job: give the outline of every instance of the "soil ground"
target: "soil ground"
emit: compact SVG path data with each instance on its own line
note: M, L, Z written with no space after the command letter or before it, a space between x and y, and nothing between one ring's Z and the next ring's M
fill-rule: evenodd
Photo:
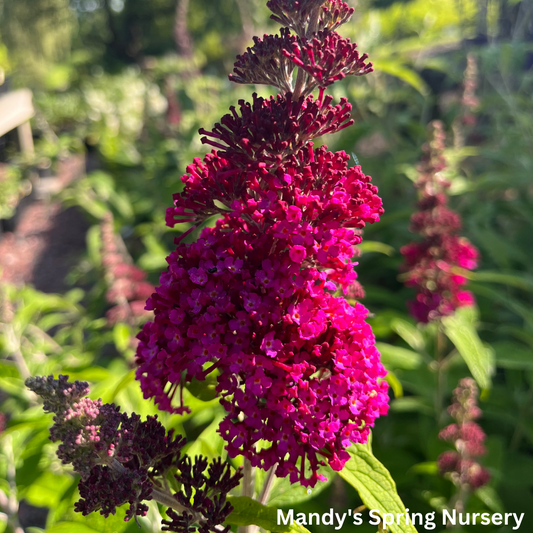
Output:
M57 176L52 178L41 178L31 196L22 200L12 230L0 234L0 282L6 282L18 285L31 284L38 290L48 293L62 293L68 289L65 283L65 278L85 248L85 237L88 227L88 223L79 209L73 207L64 209L58 201L53 199L53 195L84 173L84 157L74 157L60 163Z

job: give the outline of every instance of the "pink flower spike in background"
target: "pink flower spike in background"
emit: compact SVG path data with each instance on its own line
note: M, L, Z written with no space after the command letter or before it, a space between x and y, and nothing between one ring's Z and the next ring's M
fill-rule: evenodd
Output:
M458 236L457 232L461 229L461 220L459 215L447 207L448 198L447 191L450 185L443 175L446 165L444 154L445 133L441 122L435 121L430 124L430 141L424 148L424 156L418 167L419 177L416 185L420 191L418 211L411 216L411 231L422 236L422 240L402 247L401 252L404 257L403 271L406 286L416 289L416 299L408 304L411 313L418 322L427 323L452 314L458 307L475 304L474 296L463 288L468 280L460 273L477 267L478 251L466 238Z
M487 469L479 464L476 458L483 455L487 452L484 443L486 436L482 429L474 420L481 416L481 411L477 405L478 388L473 378L463 378L453 393L453 404L447 409L456 422L443 429L439 434L439 438L454 445L456 451L447 451L440 455L437 461L440 474L449 477L459 490L454 503L456 509L460 512L464 509L465 500L469 492L481 487L489 482L491 477Z

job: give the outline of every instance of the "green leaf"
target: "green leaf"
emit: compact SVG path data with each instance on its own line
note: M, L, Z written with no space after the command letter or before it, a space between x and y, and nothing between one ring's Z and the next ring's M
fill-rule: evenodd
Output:
M24 447L20 457L23 461L23 464L17 468L16 475L16 480L17 486L24 487L28 487L32 485L42 472L42 468L39 468L39 464L43 455L43 447L50 442L49 437L49 430L46 428L42 430L38 430L24 443Z
M363 253L376 252L391 256L395 254L395 250L393 247L381 242L377 241L365 241L360 244L356 247Z
M50 527L58 522L71 519L69 513L71 513L74 506L74 502L77 501L79 479L76 477L71 477L70 485L68 485L62 493L58 503L52 507L49 506L50 510L47 519L47 527Z
M287 525L282 524L278 526L277 521L278 509L265 506L250 498L241 496L242 497L230 497L228 500L234 508L226 522L232 525L241 526L256 525L272 533L311 533L305 527L295 523Z
M122 217L127 220L131 220L133 218L134 214L133 208L129 199L124 191L121 191L120 193L113 191L109 197L110 202L117 210Z
M511 240L500 235L493 230L475 229L472 235L474 242L482 247L486 253L496 264L500 269L507 269L511 268L512 262L516 261L525 264L529 264L529 257L520 246L516 246Z
M22 380L17 378L11 378L0 378L0 389L2 389L7 393L19 396L23 393L24 389L24 385Z
M7 377L16 379L20 379L20 374L14 362L8 361L0 361L0 372L3 377Z
M512 369L528 369L533 370L533 349L524 345L508 341L500 341L494 343L491 345L495 353L496 365L500 367Z
M457 269L460 275L470 280L481 282L489 282L498 283L518 288L526 291L533 292L533 280L531 277L523 275L488 271L474 272L461 269Z
M72 532L89 533L95 532L100 533L121 533L128 529L131 524L124 520L127 512L128 504L117 507L114 514L105 517L99 513L95 512L85 516L75 512L72 504L61 522L56 522L47 533L61 533L66 532L66 529L61 529L57 532L53 529L66 523L73 526Z
M203 401L210 401L218 397L218 394L216 390L217 383L216 379L217 375L217 371L209 373L205 380L201 381L194 378L186 385L187 390L196 398Z
M475 326L477 311L473 306L468 306L457 309L454 315L442 318L445 333L455 346L465 361L474 377L482 389L489 389L491 386L491 376L494 370L494 356L492 350L483 344L477 333Z
M99 225L92 225L87 232L86 237L87 251L89 259L93 266L97 266L101 265L101 258L102 242L101 229Z
M102 367L96 366L92 366L81 371L69 372L69 381L87 381L91 383L98 383L113 377L112 373L107 369Z
M425 347L425 342L422 333L415 325L408 321L400 318L393 318L391 321L391 328L412 348L417 351L422 351Z
M388 60L384 59L377 60L373 60L374 67L376 71L380 71L398 78L415 88L420 94L425 95L429 94L429 89L424 81L417 73L406 66L399 63L397 59Z
M103 219L105 215L109 212L109 210L105 203L90 197L80 194L77 198L77 203L85 209L89 214L98 219Z
M46 332L57 326L66 324L68 322L69 318L67 314L63 312L59 312L55 313L51 313L44 316L36 323L37 327Z
M423 413L431 416L433 413L433 408L423 399L419 397L409 396L405 397L393 399L390 405L392 411L399 412L410 412L415 411Z
M419 463L410 468L409 471L415 473L419 474L438 475L438 464L434 461Z
M127 349L130 344L130 341L133 335L131 329L127 324L121 323L117 323L113 329L113 336L114 342L116 347L119 352L123 352Z
M368 445L354 444L347 450L351 457L339 473L350 485L356 489L363 502L369 510L377 510L383 519L385 513L393 513L396 519L396 513L403 513L399 525L395 521L387 527L393 533L417 533L416 527L406 524L405 517L405 507L397 493L395 482L386 468L373 455Z
M167 266L166 258L169 254L168 250L161 244L161 239L158 239L154 234L148 234L142 238L143 243L146 248L147 252L140 257L138 263L139 267L145 270L157 270Z
M504 507L495 489L488 485L484 485L486 486L481 487L475 491L475 495L492 511L498 513L504 513Z
M42 506L55 507L59 502L66 489L70 486L72 477L65 475L56 475L50 472L44 472L38 479L34 481L27 491L24 492L24 498L31 504L37 506Z
M319 466L318 473L325 476L328 480L318 483L313 489L305 487L298 483L295 484L291 483L288 477L282 478L275 477L268 501L265 503L271 506L293 506L315 497L329 486L336 474L329 466ZM267 475L267 472L258 469L256 472L256 491L260 493Z
M397 368L410 370L418 368L422 364L422 359L421 355L413 351L403 348L384 343L378 342L377 341L376 346L381 355L381 360L387 369L389 368Z
M195 440L184 448L184 451L191 457L199 455L205 456L211 460L225 455L224 442L217 430L223 417L219 415Z
M81 523L77 522L59 522L46 531L49 533L100 533L100 532Z
M394 394L395 398L399 398L403 397L403 387L400 381L392 371L388 371L385 378L387 382L390 386Z
M515 298L510 297L509 295L500 290L500 291L494 289L486 285L474 282L469 284L469 287L475 295L483 296L505 307L520 316L527 324L529 328L533 329L533 313L529 307L524 305Z
M132 370L127 373L116 386L110 399L110 401L114 401L117 395L131 383L134 381L135 377L135 370L132 369Z

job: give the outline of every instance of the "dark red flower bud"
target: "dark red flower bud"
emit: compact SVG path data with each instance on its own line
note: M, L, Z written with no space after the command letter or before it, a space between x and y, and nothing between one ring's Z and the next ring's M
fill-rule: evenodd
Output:
M318 86L325 87L343 78L347 75L354 75L361 76L373 71L372 63L364 63L368 57L366 53L360 56L356 45L333 31L331 32L319 32L316 37L311 40L300 38L291 44L291 49L283 49L283 54L315 79ZM312 84L307 90L313 89Z

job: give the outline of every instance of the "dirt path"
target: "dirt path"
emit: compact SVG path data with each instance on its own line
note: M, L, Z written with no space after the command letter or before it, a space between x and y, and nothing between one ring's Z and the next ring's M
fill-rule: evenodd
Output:
M47 199L51 192L57 192L82 174L84 170L84 157L75 157L60 164L57 177L52 181L48 178L44 180L44 187L38 187L37 195L45 198L38 200L26 199L22 202L20 214L14 232L7 232L0 236L0 282L7 282L19 285L29 283L45 293L64 292L69 289L64 279L85 248L85 235L89 225L78 208L64 209L58 201Z

